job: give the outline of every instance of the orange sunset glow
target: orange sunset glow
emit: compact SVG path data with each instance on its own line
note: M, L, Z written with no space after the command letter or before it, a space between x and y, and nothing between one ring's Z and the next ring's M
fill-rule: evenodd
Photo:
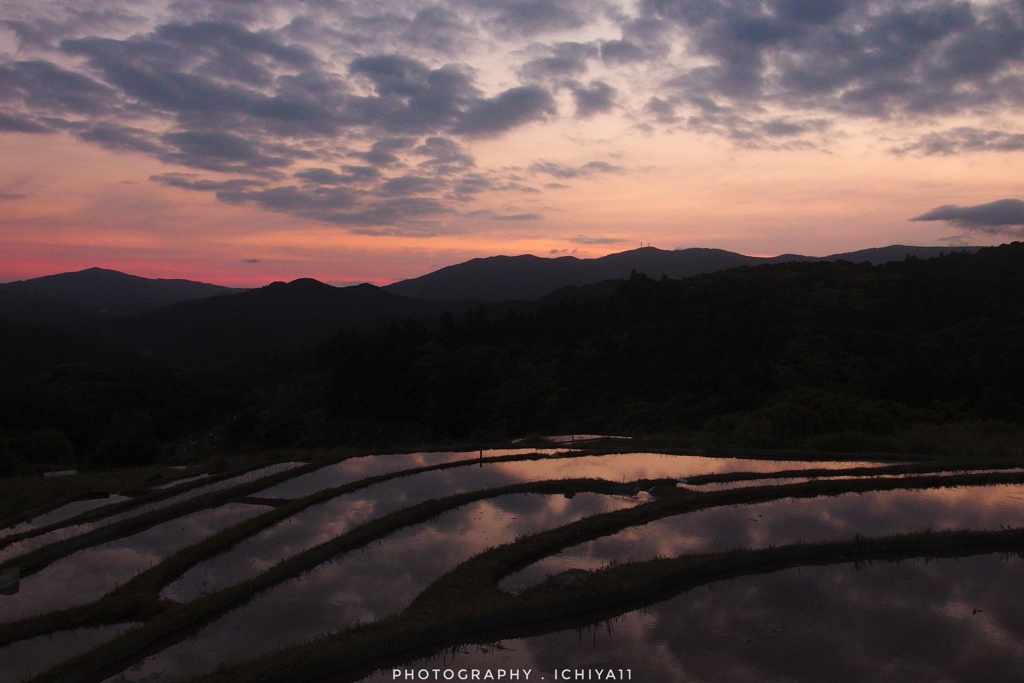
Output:
M0 18L0 282L100 266L149 277L180 277L243 287L308 276L334 284L395 282L479 256L526 253L591 258L648 244L661 248L711 247L755 255L836 253L899 243L925 245L998 244L1018 237L1024 229L1024 8L1019 1L775 0L506 1L478 0L375 2L67 1L6 0Z

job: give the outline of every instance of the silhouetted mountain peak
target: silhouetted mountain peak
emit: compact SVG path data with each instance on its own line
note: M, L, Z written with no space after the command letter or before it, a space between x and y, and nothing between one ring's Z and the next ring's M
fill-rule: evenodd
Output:
M290 281L275 281L261 288L249 290L252 293L263 291L274 292L306 292L333 291L337 288L312 278L300 278Z
M244 290L181 279L152 279L127 274L119 271L96 267L79 271L57 274L0 285L0 290L22 294L53 303L74 306L90 311L114 315L125 315L150 310L175 303L240 292Z
M472 298L485 301L536 300L564 287L579 287L604 281L625 278L634 270L656 279L664 275L676 279L738 267L783 262L836 260L869 261L875 264L902 259L908 254L923 258L929 258L945 252L975 248L913 247L894 245L886 247L824 257L814 257L789 254L770 258L748 256L719 249L698 247L669 251L647 246L621 252L594 259L581 259L571 256L545 258L532 255L486 257L447 267L420 277L388 285L385 289L404 296L433 300L455 300Z

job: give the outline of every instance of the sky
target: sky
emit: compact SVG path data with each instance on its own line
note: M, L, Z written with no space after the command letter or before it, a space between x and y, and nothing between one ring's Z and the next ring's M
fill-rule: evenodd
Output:
M477 257L506 254L592 258L649 244L662 249L712 247L754 255L824 255L891 244L988 246L1021 238L1024 228L1024 0L0 0L0 282L100 266L149 277L180 277L242 287L310 276L333 284L394 282Z

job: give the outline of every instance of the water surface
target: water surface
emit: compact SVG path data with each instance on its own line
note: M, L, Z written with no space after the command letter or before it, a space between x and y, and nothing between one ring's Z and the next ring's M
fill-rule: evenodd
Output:
M56 561L38 572L21 578L19 593L9 596L0 596L0 624L55 610L88 603L98 599L137 574L154 566L171 554L232 525L268 510L265 506L230 503L216 508L202 510L161 524L124 538L80 550Z
M348 469L331 466L281 484L256 494L261 497L276 497L336 486L351 477L371 472L382 473L397 465L417 467L437 461L464 462L461 466L400 477L356 491L306 509L240 543L232 548L194 567L162 592L163 598L184 602L246 580L280 561L333 538L356 526L397 510L458 493L551 479L576 478L599 478L614 482L695 475L716 472L755 471L759 472L825 466L859 466L864 463L835 462L773 461L638 453L541 459L510 462L476 462L473 453L436 453L395 456L374 456L389 459L376 466L371 459L357 458L340 464L350 463ZM515 454L519 451L484 451L485 455ZM541 451L523 450L528 454Z
M136 624L121 624L65 631L17 642L0 648L0 683L17 683L51 668L116 637L138 625Z
M208 485L195 488L166 499L147 504L100 519L96 521L59 528L41 535L21 540L0 549L0 563L6 562L12 558L26 554L50 544L69 539L102 527L155 510L167 507L198 496L252 482L264 477L298 467L304 464L300 462L286 462L254 470L247 473Z
M815 498L785 499L758 504L718 507L672 516L565 549L559 554L547 557L504 579L500 585L504 589L518 591L541 582L545 577L571 569L597 569L612 563L741 548L762 548L793 543L851 539L856 534L875 536L914 531L953 529L998 529L1002 526L1024 526L1024 485L996 485L937 489L876 491Z
M0 530L0 538L7 536L25 532L69 519L88 511L98 509L116 503L131 500L131 498L117 494L89 499L70 502L49 512L42 514L24 522Z
M206 627L194 637L166 649L125 672L118 680L142 681L161 671L174 678L208 672L223 663L251 658L360 621L375 620L405 608L432 581L461 562L493 546L513 541L518 536L558 526L588 516L636 504L631 498L582 493L569 499L561 495L513 494L476 502L448 512L430 522L403 529L375 544L347 554L256 596L253 600Z
M564 677L565 669L630 669L632 681L666 683L686 681L792 683L887 681L934 683L1020 680L1024 665L1024 561L1015 556L986 555L966 558L805 567L727 580L691 590L665 601L583 629L570 629L536 637L508 640L486 647L469 646L454 654L398 665L402 670L428 668L533 669L530 681L543 675L550 682L556 669ZM372 683L392 680L390 668L363 680Z
M256 494L261 497L292 499L304 497L316 492L364 479L405 470L459 461L469 461L485 457L538 454L549 455L566 451L557 449L485 449L474 451L421 452L405 454L390 454L372 455L350 458L281 483Z

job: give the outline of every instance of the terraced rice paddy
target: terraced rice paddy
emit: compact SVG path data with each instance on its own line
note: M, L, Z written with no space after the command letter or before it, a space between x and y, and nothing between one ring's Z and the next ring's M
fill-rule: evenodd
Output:
M1024 527L1024 474L1012 464L979 464L967 472L962 464L771 460L581 450L556 448L378 455L307 463L288 462L229 477L197 477L132 497L114 495L78 501L0 532L0 573L21 575L0 597L0 683L24 680L88 682L391 680L392 668L531 668L552 677L558 668L630 669L634 680L815 680L844 647L841 630L825 628L833 617L851 622L850 639L871 655L849 666L847 680L863 680L866 666L883 661L900 681L931 676L941 660L918 636L884 640L875 630L896 619L924 639L971 642L973 651L946 666L953 673L986 656L1005 668L1024 663L1024 619L1020 619L1023 535L1010 527ZM893 535L948 529L963 533L888 538ZM899 560L852 570L873 559ZM953 554L965 557L925 562L921 559Z
M1020 609L1020 587L1024 581L1024 559L988 554L979 556L851 565L814 565L722 580L593 624L580 624L541 635L505 638L499 642L463 645L437 655L397 664L402 671L444 668L455 670L532 669L537 679L584 670L630 670L633 681L824 681L844 683L867 681L1018 681L1024 656L1024 616ZM392 682L392 667L363 679L367 683Z
M1024 485L998 485L994 486L943 489L869 491L824 498L797 499L789 498L762 503L709 508L662 519L590 541L545 558L503 580L501 587L517 592L541 582L548 576L575 569L594 570L613 564L693 553L762 548L806 542L810 543L852 538L856 535L871 537L913 532L925 529L987 529L1005 526L1024 527Z

